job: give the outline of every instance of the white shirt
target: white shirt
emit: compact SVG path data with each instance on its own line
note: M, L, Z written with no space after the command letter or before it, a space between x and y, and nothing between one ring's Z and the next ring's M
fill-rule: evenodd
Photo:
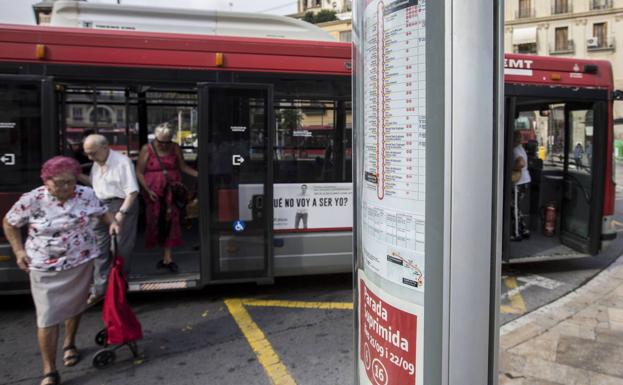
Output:
M521 176L519 180L514 184L519 185L531 182L531 178L528 169L528 164L527 155L522 145L516 145L513 150L513 161L520 157L524 159L524 166L521 171Z
M109 150L109 154L105 163L102 167L95 161L93 165L90 177L93 189L97 197L102 200L114 198L125 199L129 194L139 191L134 167L130 159L126 156L113 150Z

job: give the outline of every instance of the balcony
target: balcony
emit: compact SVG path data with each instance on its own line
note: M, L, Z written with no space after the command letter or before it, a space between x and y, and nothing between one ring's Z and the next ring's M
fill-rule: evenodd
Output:
M589 3L589 9L592 10L598 10L609 9L613 7L613 0L591 0Z
M534 8L530 8L526 7L527 8L520 8L516 11L515 12L515 19L533 18L536 17L536 13Z
M575 53L575 47L574 42L573 40L570 40L563 42L565 44L554 44L554 45L550 47L550 54L554 55L555 54L571 54Z
M598 51L606 51L610 50L615 51L615 40L614 35L605 39L591 38L587 39L587 51L591 52Z
M551 14L554 15L573 13L573 4L568 2L562 2L554 1L554 3L552 6L551 10Z

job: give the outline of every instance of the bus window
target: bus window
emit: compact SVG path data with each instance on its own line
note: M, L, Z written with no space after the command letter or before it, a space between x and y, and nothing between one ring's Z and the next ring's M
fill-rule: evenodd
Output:
M569 179L568 183L578 187L574 194L570 194L567 198L570 202L565 205L567 211L565 217L561 224L564 230L578 235L584 238L589 238L589 221L584 219L590 217L590 204L592 185L592 137L593 133L592 120L592 110L579 109L569 111L568 116L570 128L568 144L566 148L566 156L569 161L568 169Z
M352 102L347 102L345 108L345 126L344 135L342 139L343 145L343 159L342 166L344 178L345 182L352 182L352 129L353 125L352 112Z
M331 101L285 101L281 100L275 107L276 130L274 147L275 167L275 183L307 182L332 182L337 181L335 170L338 158L336 139L336 103Z
M87 86L67 85L60 101L64 104L64 151L66 155L74 157L86 167L84 171L88 173L87 167L91 163L82 152L82 143L84 138L92 133L98 133L106 137L111 148L129 156L135 160L138 154L137 144L138 116L136 94L124 88L111 89Z
M39 176L42 152L41 143L38 139L41 135L41 96L40 88L35 82L23 83L3 80L0 84L0 171L2 175L2 183L0 183L0 191L21 191L28 188L40 184Z
M161 124L167 124L175 133L173 140L180 145L185 160L193 164L196 162L198 145L197 138L197 98L195 92L182 92L165 91L161 92L146 92L147 116L147 124L148 140L152 140L155 128Z

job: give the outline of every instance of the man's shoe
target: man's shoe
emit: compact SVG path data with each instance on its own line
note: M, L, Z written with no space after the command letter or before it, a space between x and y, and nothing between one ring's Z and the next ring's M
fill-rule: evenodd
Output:
M523 237L521 236L510 236L510 241L513 242L517 242L522 241Z

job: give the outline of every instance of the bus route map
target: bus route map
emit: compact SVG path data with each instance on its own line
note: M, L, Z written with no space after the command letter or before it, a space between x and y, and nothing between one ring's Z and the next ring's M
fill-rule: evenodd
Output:
M426 0L368 0L364 15L363 46L364 63L363 76L367 77L364 87L364 183L362 195L362 233L365 266L385 278L402 286L420 291L424 291L425 201L426 115L425 20Z

